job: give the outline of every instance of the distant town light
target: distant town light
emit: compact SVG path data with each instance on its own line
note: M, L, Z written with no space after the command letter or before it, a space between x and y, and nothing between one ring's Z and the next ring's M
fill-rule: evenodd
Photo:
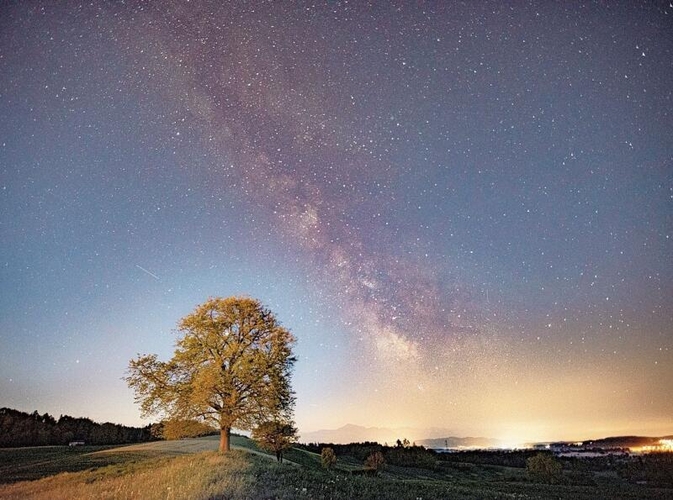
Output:
M632 451L638 453L668 452L673 452L673 439L660 439L658 444L653 445L649 445L636 448L632 448Z
M660 439L659 444L660 442L660 445L663 449L663 451L673 452L673 439Z

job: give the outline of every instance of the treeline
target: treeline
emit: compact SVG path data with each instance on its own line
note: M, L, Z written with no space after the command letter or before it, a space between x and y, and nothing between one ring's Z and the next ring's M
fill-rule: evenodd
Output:
M359 461L363 461L366 457L375 452L383 450L383 446L376 442L364 442L360 443L341 444L323 443L296 444L295 447L304 449L310 452L320 454L323 448L328 447L332 449L337 456L350 456Z
M559 461L563 464L563 468L572 472L580 474L595 473L602 473L614 471L621 477L629 482L664 487L673 487L673 453L667 452L655 452L641 455L624 456L610 455L595 457L560 457Z
M152 424L142 428L130 427L117 424L107 423L99 424L87 418L76 418L64 415L57 420L47 413L40 415L36 410L31 414L8 408L0 408L0 447L15 447L53 445L66 445L74 441L81 441L88 445L103 445L141 442L156 439Z
M635 457L628 461L623 461L617 464L618 472L620 476L634 483L645 483L653 486L666 487L668 488L673 487L673 453L667 452L661 452L659 453L652 453L641 456Z
M457 463L469 463L483 465L492 465L521 468L525 468L528 459L540 453L539 451L533 450L464 450L448 453L439 453L438 458L444 462Z
M395 446L382 445L375 442L368 442L345 444L335 444L315 443L294 445L315 453L321 453L322 448L331 448L337 457L344 456L349 456L362 463L368 457L377 452L381 452L386 464L404 467L413 467L431 469L436 467L437 454L432 450L427 449L421 446L411 445L406 439L403 441L398 440Z
M312 452L319 454L324 447L332 448L337 456L350 456L358 461L362 461L371 454L380 451L383 455L387 464L405 467L415 467L429 469L435 469L438 461L452 463L470 463L482 465L493 465L522 468L526 468L526 461L538 453L533 450L476 450L460 451L452 453L438 453L433 450L411 444L406 440L400 441L394 446L388 446L373 442L368 442L345 444L335 444L315 443L296 445Z

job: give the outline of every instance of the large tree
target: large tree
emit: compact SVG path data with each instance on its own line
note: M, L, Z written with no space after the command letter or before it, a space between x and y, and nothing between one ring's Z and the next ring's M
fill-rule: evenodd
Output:
M254 299L242 297L210 298L180 321L178 327L182 335L177 341L173 358L167 362L159 361L156 355L145 355L131 360L126 381L133 390L144 416L159 414L172 419L201 421L216 425L220 430L220 451L229 451L231 429L251 430L262 422L291 419L294 402L290 381L291 369L296 359L291 351L294 341L292 334L278 323L273 313Z

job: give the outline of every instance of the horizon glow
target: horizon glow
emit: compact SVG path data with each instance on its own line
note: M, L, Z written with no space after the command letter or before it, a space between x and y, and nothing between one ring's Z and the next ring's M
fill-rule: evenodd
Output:
M349 423L373 427L443 428L458 436L486 436L513 442L589 439L618 434L661 436L673 433L673 206L673 66L672 7L653 3L506 5L496 1L465 5L343 2L314 4L189 2L60 5L38 2L4 6L0 26L0 406L144 426L123 378L129 360L139 353L173 354L177 321L211 296L250 295L260 299L298 339L293 383L297 396L296 420L301 433Z

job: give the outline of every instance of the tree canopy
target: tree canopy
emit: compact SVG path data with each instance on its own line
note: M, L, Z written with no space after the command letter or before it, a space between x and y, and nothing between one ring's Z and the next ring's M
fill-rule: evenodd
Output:
M251 430L264 421L291 420L294 403L294 396L290 386L291 370L296 359L291 351L295 340L290 332L279 324L272 312L255 299L243 297L211 298L179 322L178 331L183 335L177 340L173 358L166 362L159 361L156 355L144 355L130 361L127 382L134 391L143 415L160 414L170 419L200 421L217 426L220 430L220 452L229 450L231 429Z

